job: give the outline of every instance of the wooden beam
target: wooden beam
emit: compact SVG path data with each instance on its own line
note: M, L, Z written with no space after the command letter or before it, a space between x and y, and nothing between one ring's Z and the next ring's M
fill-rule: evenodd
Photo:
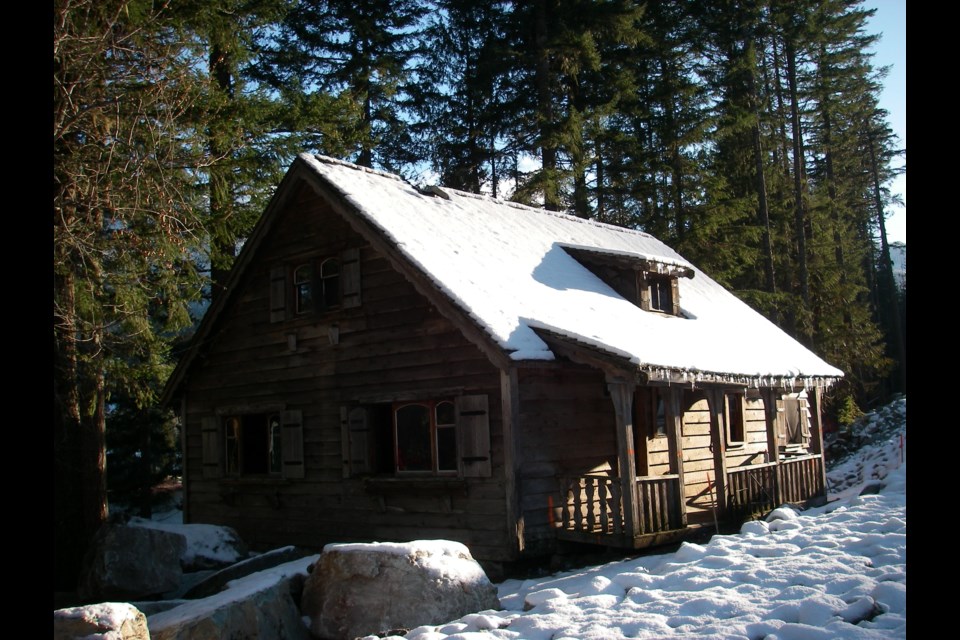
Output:
M778 418L777 407L777 399L781 392L773 388L762 388L761 391L764 407L768 456L768 461L779 465L779 445L777 423ZM776 468L773 476L775 501L778 507L782 502L781 491L779 479L780 475Z
M821 455L821 463L819 466L819 480L825 496L826 494L826 460L824 455L822 421L821 404L821 395L817 387L813 387L808 390L808 402L810 407L811 421L811 448L813 453Z
M517 368L512 367L500 370L503 444L507 537L516 543L515 552L522 553L525 548L523 517L520 507L520 498L517 480L521 463L521 450L517 443L519 427L519 389Z
M639 530L639 515L636 497L636 474L633 432L633 421L632 402L636 384L632 379L616 378L607 375L607 384L615 408L618 451L618 473L621 483L625 528L624 534L631 539Z
M724 432L724 393L722 389L705 389L710 411L710 430L714 464L715 477L714 482L716 497L716 507L720 515L724 515L726 510L726 461L725 448L726 440Z
M670 473L678 475L678 493L677 497L679 512L679 521L683 528L687 526L683 456L683 451L681 443L682 429L682 405L683 389L676 387L670 387L660 391L664 396L664 403L669 455Z

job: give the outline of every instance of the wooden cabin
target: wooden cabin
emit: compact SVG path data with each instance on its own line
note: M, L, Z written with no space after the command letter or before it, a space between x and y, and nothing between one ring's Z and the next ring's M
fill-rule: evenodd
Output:
M742 519L786 502L801 503L825 494L819 404L822 391L842 375L651 235L445 188L418 190L400 178L323 157L302 154L293 164L238 257L224 294L212 305L164 391L165 400L181 410L184 456L184 521L234 526L255 549L294 544L315 548L330 542L443 538L463 542L490 571L529 555L550 553L563 539L631 549L660 543L719 520Z

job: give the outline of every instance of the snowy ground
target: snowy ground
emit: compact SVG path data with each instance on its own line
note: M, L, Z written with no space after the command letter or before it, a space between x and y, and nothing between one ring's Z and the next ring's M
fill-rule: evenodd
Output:
M716 535L705 545L685 543L674 553L641 557L531 580L509 580L497 586L503 610L480 612L446 624L420 627L406 634L406 640L481 640L504 639L543 640L614 640L622 638L742 638L752 640L825 640L835 638L906 638L906 399L902 399L867 417L856 428L862 440L827 473L832 503L800 513L790 508L779 508L765 520L745 523L737 535ZM205 531L192 540L199 550L216 546L218 539Z
M906 399L891 405L897 425L876 442L859 450L828 474L830 485L838 490L841 498L823 507L799 513L789 508L778 509L765 521L746 522L738 535L714 536L707 545L684 544L677 552L618 562L535 580L510 580L498 585L502 610L474 614L444 625L419 627L406 635L407 640L482 640L495 639L554 640L614 640L620 638L747 638L751 640L825 640L835 638L906 638L906 472L905 457ZM863 428L881 422L874 416L868 416ZM857 495L866 484L878 493Z

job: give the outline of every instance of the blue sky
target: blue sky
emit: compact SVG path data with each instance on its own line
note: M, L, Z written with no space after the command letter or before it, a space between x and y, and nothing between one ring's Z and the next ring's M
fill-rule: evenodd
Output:
M876 8L877 12L869 22L870 32L883 34L875 49L874 67L891 66L890 71L884 82L884 88L880 100L880 106L890 112L890 124L900 138L902 148L906 148L907 139L906 134L906 0L869 0L864 3L865 8ZM905 205L888 207L887 232L889 241L906 242L906 175L902 175L893 183L892 191L901 195Z

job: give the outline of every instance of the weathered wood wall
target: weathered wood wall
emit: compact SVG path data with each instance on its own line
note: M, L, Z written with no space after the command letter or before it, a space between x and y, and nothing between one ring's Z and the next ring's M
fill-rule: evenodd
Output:
M357 233L306 186L302 186L266 237L229 307L224 310L186 384L186 457L190 521L234 526L255 549L294 544L317 548L328 542L446 538L466 543L476 558L499 562L513 557L504 502L500 374L486 356ZM392 399L434 399L459 394L488 394L493 473L490 478L467 478L446 486L428 478L401 488L368 489L362 478L343 479L340 405L357 402L388 402ZM232 408L252 410L273 405L302 410L305 477L298 481L264 477L202 478L201 419ZM331 256L353 246L360 249L362 302L358 307L270 322L269 293L271 266L314 257ZM340 343L331 345L330 330L335 324ZM288 349L288 335L296 335L296 350Z
M614 406L607 392L604 374L595 369L567 364L561 367L519 368L519 411L518 448L520 460L520 509L523 517L526 546L529 553L538 553L550 549L556 536L550 524L561 520L560 477L612 470L616 473L617 451Z

